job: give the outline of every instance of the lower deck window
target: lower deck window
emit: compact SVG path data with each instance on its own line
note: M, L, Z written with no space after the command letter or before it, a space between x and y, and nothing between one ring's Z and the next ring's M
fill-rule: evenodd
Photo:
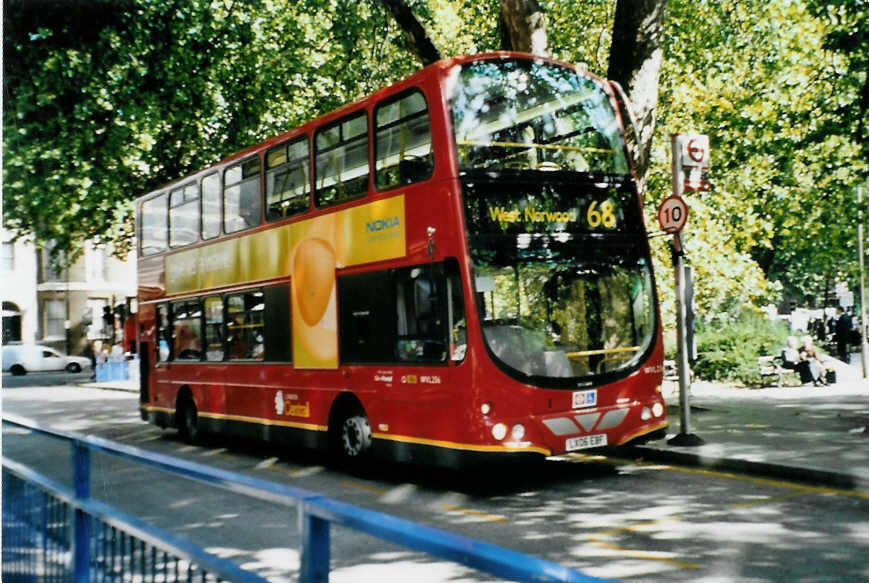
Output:
M460 332L465 318L456 262L452 260L442 264L433 264L339 277L338 289L341 311L339 320L341 360L345 362L366 363L423 362L429 363L446 362L449 354L464 356L464 350L455 350L458 340L464 341L464 334Z
M200 300L191 300L172 304L172 317L173 325L172 330L173 348L172 353L175 360L200 360L202 356L202 312Z
M204 361L209 362L262 360L272 362L291 362L290 286L285 283L263 289L225 295L215 295L156 305L157 343L157 358L159 362Z
M259 291L227 296L226 301L226 343L227 359L232 360L263 360L265 347L263 329L264 294Z

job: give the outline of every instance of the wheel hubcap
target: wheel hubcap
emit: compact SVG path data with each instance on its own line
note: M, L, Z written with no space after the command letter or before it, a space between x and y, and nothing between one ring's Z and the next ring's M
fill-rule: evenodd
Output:
M343 427L342 436L343 449L346 455L350 457L357 456L369 447L371 440L371 433L370 426L366 417L362 416L355 416L346 420Z

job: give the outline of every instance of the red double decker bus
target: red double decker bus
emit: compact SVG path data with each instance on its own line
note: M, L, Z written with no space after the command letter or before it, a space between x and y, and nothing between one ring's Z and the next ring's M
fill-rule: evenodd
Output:
M158 189L138 200L141 417L163 427L176 427L190 441L205 431L327 449L348 461L370 455L452 466L492 459L548 456L661 435L667 423L661 391L663 348L652 268L640 200L625 142L625 104L617 87L573 66L520 54L498 53L443 60L358 102L239 153L207 169Z

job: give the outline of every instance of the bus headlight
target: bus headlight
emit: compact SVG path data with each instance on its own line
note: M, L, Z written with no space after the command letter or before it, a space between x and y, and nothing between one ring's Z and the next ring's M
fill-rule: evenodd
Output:
M641 418L643 421L647 421L651 419L652 418L652 414L651 410L647 407L643 407L641 413Z
M499 441L503 440L506 436L507 432L507 426L502 423L498 423L493 426L492 430L492 434L495 439Z
M492 411L492 404L488 402L486 402L481 405L481 413L484 415L489 415Z
M664 412L664 408L662 404L660 402L656 402L653 406L652 408L652 412L655 417L660 417L662 416Z
M514 441L522 441L525 435L525 426L521 424L517 424L512 427L511 436Z

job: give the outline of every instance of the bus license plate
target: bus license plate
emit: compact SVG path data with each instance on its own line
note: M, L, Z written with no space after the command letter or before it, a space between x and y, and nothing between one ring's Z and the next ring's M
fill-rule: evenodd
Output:
M575 409L597 406L597 389L590 389L592 390L574 391L572 395L572 408Z
M607 444L607 438L606 434L595 434L571 438L567 438L565 447L566 451L572 451L582 449L606 446Z

